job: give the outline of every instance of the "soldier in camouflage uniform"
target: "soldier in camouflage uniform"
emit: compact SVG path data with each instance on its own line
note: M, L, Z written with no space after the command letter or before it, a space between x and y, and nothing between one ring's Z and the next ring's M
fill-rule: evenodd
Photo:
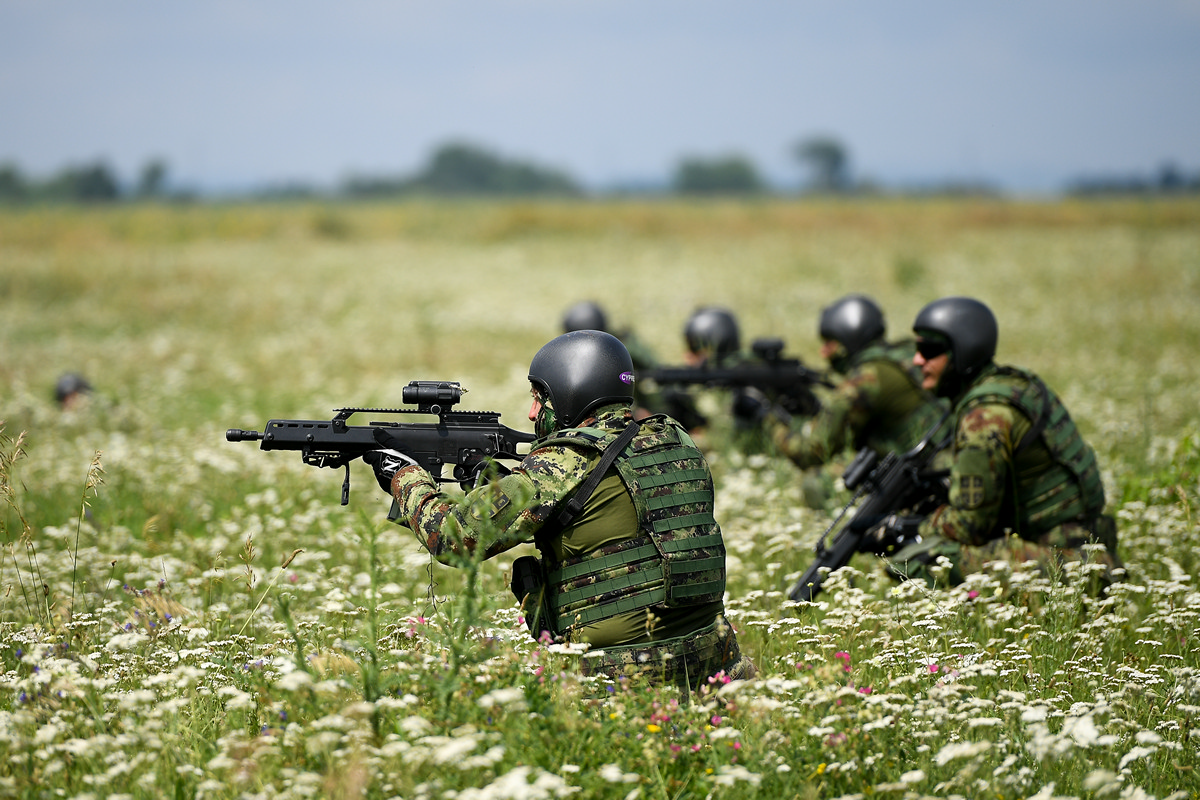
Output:
M567 333L582 330L596 330L610 333L617 337L627 349L634 365L635 374L640 374L644 371L653 369L659 364L658 359L652 349L641 341L631 328L610 330L608 317L602 306L593 301L581 301L569 307L562 317L562 332ZM643 418L656 413L671 413L681 400L672 397L678 390L646 389L635 380L634 391L634 412L636 417Z
M720 672L741 680L755 675L754 664L741 655L736 635L724 616L725 552L721 530L714 517L714 487L706 461L681 425L661 414L638 422L632 416L633 363L626 348L611 334L584 329L557 337L536 353L529 370L533 399L529 415L537 436L529 455L509 474L456 499L440 491L429 473L390 451L372 455L377 477L401 507L401 518L431 554L449 564L466 552L488 558L531 540L539 548L540 560L527 555L514 564L514 588L535 633L547 631L557 640L591 645L583 660L583 671L616 679L630 674L693 688Z
M685 322L684 335L686 350L684 361L688 367L732 367L752 362L756 358L742 350L739 324L734 314L724 307L708 306L699 308ZM725 391L722 396L729 408L734 423L733 440L738 449L748 452L763 451L765 440L759 412L763 405L761 396L745 389ZM668 411L692 432L702 437L709 420L692 402Z
M991 311L981 301L951 296L928 304L916 318L913 329L919 338L914 362L922 371L924 387L952 400L955 425L948 501L926 518L891 517L884 527L894 535L919 534L920 540L903 548L890 559L889 568L897 578L921 578L934 582L930 567L943 554L953 565L948 578L953 583L992 560L1035 561L1043 571L1057 575L1066 561L1082 562L1096 590L1124 573L1118 556L1115 519L1104 513L1105 495L1095 454L1081 436L1059 398L1032 372L993 363L999 328Z
M777 408L766 415L764 424L778 450L802 469L824 465L850 445L855 451L868 446L880 455L910 450L942 418L947 406L922 388L920 374L912 364L916 345L910 340L890 344L884 340L886 329L883 313L869 297L851 294L823 309L818 330L823 341L821 353L833 370L843 376L836 388L824 397L818 414L801 427Z

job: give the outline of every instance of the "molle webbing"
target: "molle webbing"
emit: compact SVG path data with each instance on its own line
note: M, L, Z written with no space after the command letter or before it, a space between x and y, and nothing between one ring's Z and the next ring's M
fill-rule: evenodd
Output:
M575 626L585 626L612 616L664 603L666 597L665 582L658 550L648 536L621 543L617 551L607 550L565 562L558 568L546 574L559 631Z
M1013 376L1023 379L1025 385L984 381L969 390L960 403L962 410L978 402L1001 401L1014 407L1031 420L1033 426L1013 447L1014 473L1020 465L1020 457L1040 438L1055 465L1021 481L1016 487L1016 499L1018 507L1017 528L1023 537L1041 534L1057 525L1074 520L1089 521L1103 512L1104 492L1094 451L1083 440L1065 407L1053 392L1034 374L1011 367L996 367L1000 376Z
M725 584L725 552L722 537L713 513L714 495L711 477L703 457L686 433L664 418L651 418L613 465L633 499L641 534L636 538L560 564L546 573L550 602L560 631L597 622L615 615L658 605L670 607L697 605L723 599ZM557 441L604 451L617 440L616 432L600 432L593 428L564 431Z

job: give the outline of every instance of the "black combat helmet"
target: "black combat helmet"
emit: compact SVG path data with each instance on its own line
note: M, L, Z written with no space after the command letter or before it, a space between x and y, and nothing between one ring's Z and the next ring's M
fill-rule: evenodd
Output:
M528 378L549 400L555 412L558 429L575 427L592 411L602 405L613 403L632 403L634 376L632 360L625 346L611 334L594 330L580 330L560 335L542 347L535 355L530 365Z
M839 299L824 309L820 317L819 334L822 339L833 340L841 344L845 349L847 356L854 356L872 342L884 336L886 330L884 316L881 310L873 300L864 295L853 294Z
M81 374L71 372L61 375L55 384L55 399L61 405L75 395L89 392L93 389L90 384Z
M696 310L685 325L684 333L688 349L693 353L711 352L714 358L718 361L740 349L740 337L738 323L733 314L726 309L717 307L707 307Z
M952 357L936 390L939 396L954 396L993 361L998 339L998 326L995 316L985 304L972 298L962 297L948 297L931 302L920 311L913 324L914 333L923 337L931 334L945 338Z
M563 316L562 327L564 332L570 332L582 330L588 330L607 331L607 317L601 306L593 301L582 301L570 307Z

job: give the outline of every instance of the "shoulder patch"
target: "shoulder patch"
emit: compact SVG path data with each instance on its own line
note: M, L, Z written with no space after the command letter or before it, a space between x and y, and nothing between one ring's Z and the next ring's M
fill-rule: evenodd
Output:
M962 507L969 509L976 509L982 506L985 496L983 476L976 474L964 474L959 476L959 501Z

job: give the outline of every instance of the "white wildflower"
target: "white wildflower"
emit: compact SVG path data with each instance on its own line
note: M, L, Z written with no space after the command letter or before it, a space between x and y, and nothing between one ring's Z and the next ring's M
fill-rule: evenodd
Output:
M1064 720L1061 735L1068 736L1081 746L1088 747L1095 743L1099 737L1099 732L1094 723L1094 719L1090 714L1079 717L1068 717Z
M479 698L478 703L481 708L490 708L497 706L514 710L521 710L527 707L524 696L524 690L520 687L506 687L491 691Z
M968 721L968 728L987 727L994 727L1003 725L1003 720L993 717L977 717Z
M719 767L717 773L711 778L716 785L733 786L740 781L744 781L758 787L762 779L759 774L750 772L747 768L739 764L734 765L723 765Z
M1122 757L1119 763L1118 768L1122 770L1131 762L1153 755L1158 748L1152 747L1135 747Z
M282 676L275 681L275 686L283 691L294 692L312 685L312 677L306 672L302 670L295 670Z
M935 764L941 766L958 759L973 757L989 750L992 746L990 742L983 741L981 742L962 742L947 744L935 755Z
M248 693L231 686L225 686L218 689L218 696L228 698L226 702L226 710L232 710L253 708L255 704L253 696Z
M624 773L619 766L615 764L609 763L600 767L598 771L599 776L604 780L610 783L633 783L639 781L640 777L635 773Z
M433 748L430 756L435 763L444 764L454 763L462 759L477 747L478 743L477 738L470 736L451 737L439 736L429 736L420 740L421 744Z
M142 634L136 631L119 633L111 637L105 644L106 649L112 651L128 651L133 649L147 639Z
M527 766L518 766L498 778L488 785L480 788L467 788L457 794L457 800L547 800L553 797L564 797L579 791L579 787L571 786L561 777ZM534 779L529 781L532 772Z

